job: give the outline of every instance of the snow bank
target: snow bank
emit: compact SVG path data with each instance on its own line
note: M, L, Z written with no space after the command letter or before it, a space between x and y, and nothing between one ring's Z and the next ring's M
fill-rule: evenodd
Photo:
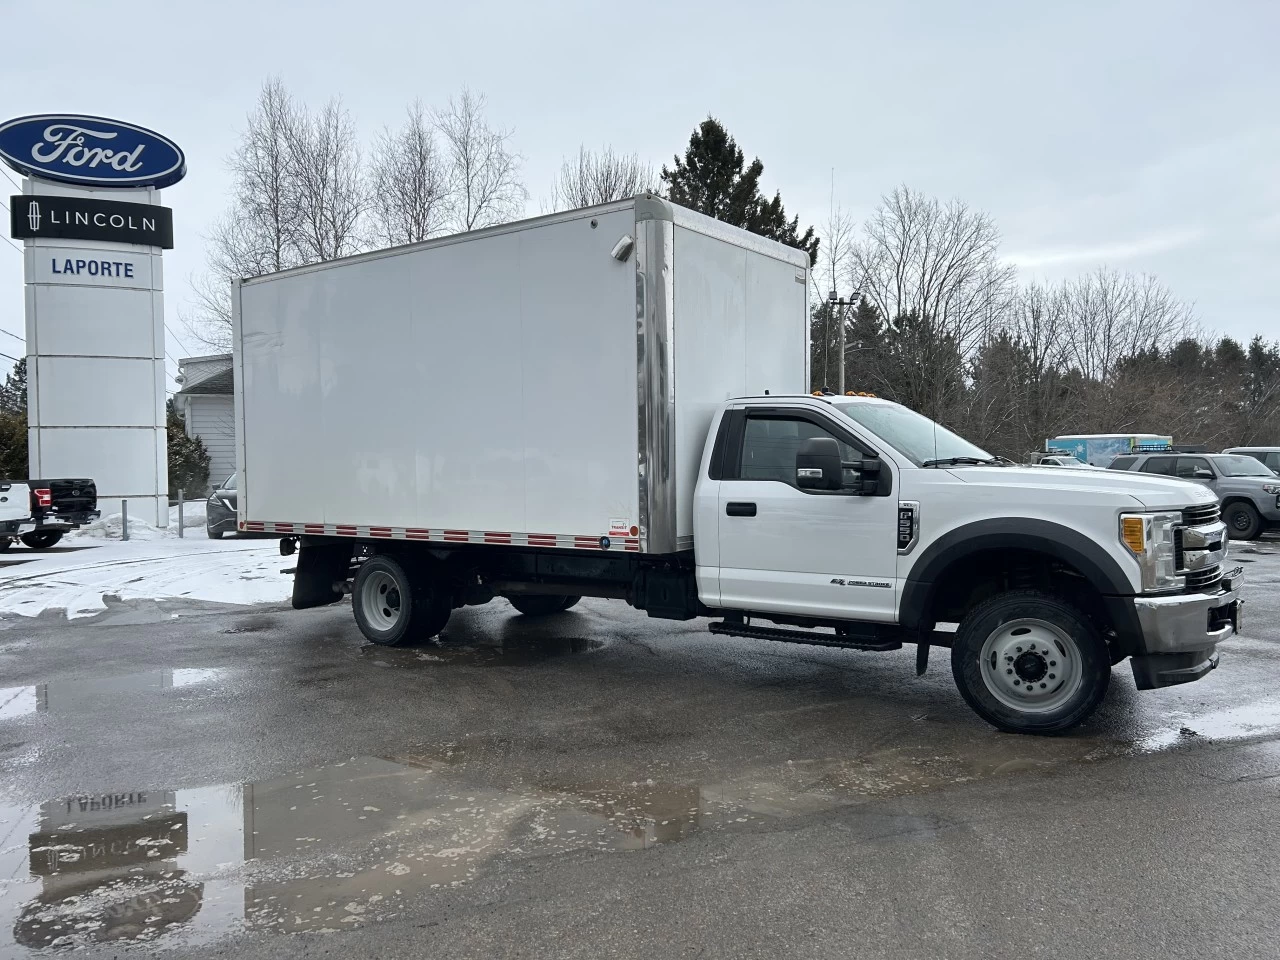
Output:
M0 565L0 612L34 617L48 610L64 610L68 618L90 616L106 609L105 598L208 601L235 604L279 603L290 599L292 576L278 572L292 562L280 556L276 540L209 541L201 529L189 531L186 539L177 539L176 526L167 533L145 524L137 528L130 521L131 541L124 542L83 531L79 537L64 539L65 546L37 553L15 546ZM111 531L111 517L99 522L104 531ZM119 536L119 520L116 516L115 537Z
M169 508L169 526L165 529L160 529L133 516L129 518L129 533L131 541L152 541L160 539L178 537L178 507L174 505ZM103 517L72 532L69 536L105 540L121 540L123 528L122 514L117 513ZM185 501L183 513L183 527L186 537L205 538L206 511L207 501Z

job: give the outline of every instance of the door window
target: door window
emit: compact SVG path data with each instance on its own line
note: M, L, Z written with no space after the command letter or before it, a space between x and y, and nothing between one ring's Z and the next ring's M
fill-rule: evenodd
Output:
M796 455L803 441L814 438L835 438L840 447L841 457L844 461L861 460L861 454L832 433L813 423L802 419L766 417L751 417L746 422L738 477L743 480L774 480L796 487Z
M1142 466L1140 471L1144 472L1171 476L1175 475L1175 470L1176 458L1172 457L1150 457Z
M1207 460L1202 457L1189 457L1183 456L1178 459L1176 476L1183 479L1195 479L1196 470L1205 470L1212 474L1213 472Z
M1138 457L1130 455L1122 455L1114 458L1109 465L1109 469L1124 470L1129 470Z

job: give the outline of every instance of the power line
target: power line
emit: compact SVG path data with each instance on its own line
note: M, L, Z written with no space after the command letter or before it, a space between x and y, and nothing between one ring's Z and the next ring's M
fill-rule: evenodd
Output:
M6 178L13 184L16 189L21 190L21 186L11 177L7 171L0 170L0 172L3 172Z
M24 254L23 248L19 246L7 237L3 237L9 245L21 254ZM0 236L4 236L1 233Z
M4 353L0 353L0 357L3 357L7 359L11 360L16 363L20 362L19 358L13 357L9 355Z
M175 340L182 349L190 354L190 347L178 337L165 321L164 324L166 330Z
M3 333L16 339L25 344L25 339L7 330L0 328L0 333Z

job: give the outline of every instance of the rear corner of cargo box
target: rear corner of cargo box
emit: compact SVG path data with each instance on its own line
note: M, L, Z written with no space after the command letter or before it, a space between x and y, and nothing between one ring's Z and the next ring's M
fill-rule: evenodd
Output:
M323 432L323 410L317 342L324 332L307 329L305 304L300 297L297 280L287 277L261 279L238 284L233 303L235 353L235 413L238 429L239 517L244 524L321 522L326 512L322 500L327 460Z
M716 411L727 400L743 396L794 394L808 390L808 255L683 212L673 231L673 259L677 480L677 536L682 544L691 542L693 493L707 435Z

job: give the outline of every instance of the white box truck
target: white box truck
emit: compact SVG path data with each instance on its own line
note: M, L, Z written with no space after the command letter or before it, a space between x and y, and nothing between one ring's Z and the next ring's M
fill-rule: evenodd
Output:
M811 396L807 391L808 261L804 253L647 196L245 280L233 287L240 530L280 534L285 555L299 548L292 603L299 608L336 602L350 591L358 629L374 644L408 644L440 633L454 608L504 597L523 615L557 615L585 596L620 599L659 618L715 617L712 633L877 651L915 644L921 673L932 645L950 648L953 675L964 698L983 718L1006 730L1043 733L1065 730L1087 718L1106 692L1113 665L1129 657L1140 689L1196 680L1218 664L1217 645L1237 629L1239 572L1224 569L1227 544L1215 497L1199 485L1144 475L1014 468L917 413L873 396Z

